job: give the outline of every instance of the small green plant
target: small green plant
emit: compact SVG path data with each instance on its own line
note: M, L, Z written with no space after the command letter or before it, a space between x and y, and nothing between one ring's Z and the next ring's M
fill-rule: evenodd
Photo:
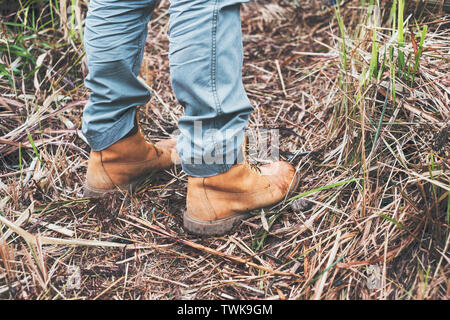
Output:
M426 25L425 24L421 32L421 34L420 41L417 49L415 46L415 60L414 67L411 79L411 87L413 87L414 82L419 66L419 62L422 55L424 41L428 30L428 26ZM414 38L412 35L412 39L414 40Z
M404 0L398 0L398 32L398 66L399 70L398 71L400 75L403 71L405 66L405 56L403 51L404 45L405 47L404 38L404 9L405 5Z
M81 7L85 3L78 0L63 1L47 0L20 0L17 5L17 10L8 15L6 19L0 20L1 35L0 42L0 82L5 79L10 86L15 87L23 80L28 83L41 69L45 68L45 59L61 52L61 48L70 51L77 47L76 56L83 56L82 43L83 35L82 28L83 22L82 18ZM47 74L51 80L57 71L55 64ZM45 90L53 81L40 81ZM72 62L76 60L71 54L70 58ZM70 11L66 10L69 4ZM40 56L44 59L39 61ZM42 72L41 77L46 73ZM61 63L68 58L60 61Z

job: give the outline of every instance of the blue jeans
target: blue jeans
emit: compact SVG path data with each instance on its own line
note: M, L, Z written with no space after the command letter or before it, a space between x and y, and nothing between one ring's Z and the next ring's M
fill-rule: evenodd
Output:
M179 133L177 147L182 163L182 168L188 175L206 177L226 172L234 163L241 161L241 148L249 116L253 110L242 85L242 71L243 53L240 14L240 3L251 0L171 0L170 11L170 40L169 59L172 88L179 102L185 109L185 113L178 121ZM125 136L133 129L136 107L147 103L152 97L148 87L137 78L141 65L149 20L157 1L153 0L90 0L85 30L85 44L89 73L85 80L85 86L91 90L90 98L84 110L82 127L83 133L94 151L103 150Z

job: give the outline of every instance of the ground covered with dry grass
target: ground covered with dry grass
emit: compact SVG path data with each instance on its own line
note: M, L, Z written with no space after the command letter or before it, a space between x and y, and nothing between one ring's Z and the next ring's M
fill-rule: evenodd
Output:
M244 83L255 109L248 130L257 135L261 129L278 129L281 157L296 166L302 182L293 197L271 208L256 211L230 235L205 239L188 235L182 229L187 177L180 169L174 168L152 178L134 195L123 194L100 200L82 198L82 188L89 150L80 132L82 110L88 96L83 84L86 70L81 42L86 3L80 0L77 7L60 7L52 2L36 9L35 26L22 28L24 12L3 14L0 67L0 299L448 299L450 290L449 275L449 102L450 16L439 6L411 6L400 12L397 2L381 2L379 11L359 1L347 1L337 12L314 1L296 6L294 1L266 1L247 3L242 8L245 57ZM140 108L141 126L153 141L168 137L176 128L176 123L183 111L173 95L170 85L168 59L168 1L161 1L151 22L141 74L154 92L151 103Z

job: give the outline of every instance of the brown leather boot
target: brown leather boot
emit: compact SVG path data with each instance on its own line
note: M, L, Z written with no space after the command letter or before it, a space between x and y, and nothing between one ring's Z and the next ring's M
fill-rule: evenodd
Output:
M153 172L169 168L175 163L179 163L179 157L175 149L176 143L176 139L163 140L155 144L147 141L139 127L138 133L120 140L109 147L99 152L91 151L88 166L86 178L84 185L84 197L100 197L110 193L117 192L121 190L131 192Z
M247 211L268 206L279 202L289 193L295 190L298 184L298 179L293 166L287 162L279 161L274 163L261 166L258 173L250 167L246 162L234 165L229 171L212 177L188 177L187 210L184 214L184 226L187 231L194 234L207 236L224 234L228 232L241 220L249 215Z

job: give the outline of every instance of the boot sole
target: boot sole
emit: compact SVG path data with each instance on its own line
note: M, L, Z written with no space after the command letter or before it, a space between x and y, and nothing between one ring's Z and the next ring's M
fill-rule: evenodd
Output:
M208 221L198 220L189 216L186 211L184 212L183 223L184 229L190 233L201 236L216 236L223 235L233 230L233 228L239 224L239 222L245 219L251 215L248 212L237 214L227 218L212 221Z
M230 232L243 220L251 216L250 212L243 212L227 218L211 221L198 220L189 216L186 209L183 215L183 225L185 230L190 233L200 236L217 236L224 235ZM289 197L297 188L299 184L300 180L297 174L295 180L291 189L288 193L286 197Z
M151 172L139 177L128 184L123 186L117 187L113 189L100 189L94 188L88 185L86 180L84 183L83 186L83 197L88 198L99 198L104 197L110 195L121 193L127 193L134 194L137 189L148 177L154 173L152 170Z

